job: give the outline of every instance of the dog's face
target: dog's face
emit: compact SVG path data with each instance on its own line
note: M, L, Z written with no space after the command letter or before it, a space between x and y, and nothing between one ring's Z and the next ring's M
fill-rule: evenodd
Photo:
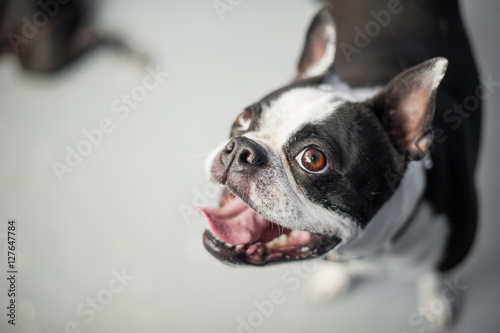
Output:
M207 219L209 227L204 236L204 244L208 251L221 260L232 263L244 263L256 265L317 257L351 240L367 225L378 210L390 197L403 175L409 161L422 158L432 142L430 128L433 115L435 94L448 62L442 58L435 58L403 72L384 87L351 89L337 77L331 66L334 57L336 33L331 11L325 7L315 18L309 30L295 82L270 94L238 115L233 125L230 138L212 153L207 163L212 181L225 185L220 208L199 208L200 213Z

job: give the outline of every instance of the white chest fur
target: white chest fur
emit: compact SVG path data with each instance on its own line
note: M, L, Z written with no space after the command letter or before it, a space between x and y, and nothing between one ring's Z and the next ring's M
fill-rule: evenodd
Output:
M342 259L349 259L362 258L369 261L384 262L390 269L403 266L418 271L432 267L441 257L447 231L446 220L443 215L434 214L429 203L422 199L426 184L425 161L411 162L400 185L392 197L379 211L363 231L348 243L339 248L332 257L337 256Z

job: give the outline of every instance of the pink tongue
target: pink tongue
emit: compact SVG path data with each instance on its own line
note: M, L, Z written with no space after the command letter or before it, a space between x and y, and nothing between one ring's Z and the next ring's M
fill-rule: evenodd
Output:
M257 241L266 229L268 224L267 220L250 207L243 201L236 196L234 199L230 200L220 208L202 208L194 207L207 220L209 228L213 235L224 242L236 245L251 243Z

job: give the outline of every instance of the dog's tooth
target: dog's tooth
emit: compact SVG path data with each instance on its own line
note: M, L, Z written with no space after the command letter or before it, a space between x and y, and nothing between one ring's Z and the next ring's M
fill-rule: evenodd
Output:
M236 250L239 250L243 248L245 246L243 245L236 245Z
M304 252L302 253L310 251L310 248L306 246L305 246L301 248L301 252Z
M275 241L273 240L270 241L264 244L267 248L273 248L275 245Z
M300 231L296 230L292 230L290 234L291 237L296 238L297 238L298 234L299 236Z
M280 235L277 239L276 242L279 245L286 245L288 241L288 236L285 234Z

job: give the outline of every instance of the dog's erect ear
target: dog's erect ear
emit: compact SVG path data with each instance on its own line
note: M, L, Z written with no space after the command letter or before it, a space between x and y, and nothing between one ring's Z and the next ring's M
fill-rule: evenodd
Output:
M334 60L336 45L336 32L332 9L327 6L320 11L316 15L313 20L307 34L306 40L298 68L298 72L295 81L297 81L311 77L324 74L331 66Z
M446 71L448 61L444 58L434 58L406 70L390 81L381 92L368 102L371 107L377 114L387 132L398 150L409 160L418 160L424 157L432 142L432 132L431 127L434 114L436 91Z

